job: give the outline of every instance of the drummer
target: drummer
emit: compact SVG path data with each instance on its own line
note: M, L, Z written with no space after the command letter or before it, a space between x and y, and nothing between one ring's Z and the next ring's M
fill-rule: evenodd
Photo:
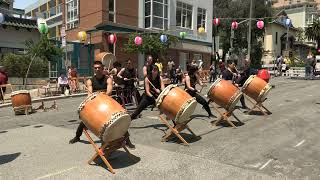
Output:
M121 69L119 73L118 72L117 77L123 80L124 84L124 89L126 89L125 94L126 97L128 97L128 91L129 91L136 95L135 96L137 99L138 103L140 102L141 98L140 94L136 87L134 83L137 82L138 82L137 74L137 70L133 67L132 61L129 59L126 64L126 67ZM131 99L130 97L129 99Z
M145 64L143 68L143 72L144 78L148 76L147 75L151 73L152 69L151 68L153 64L154 66L154 63L152 55L148 55L147 59L147 63Z
M246 66L243 72L244 73L239 74L236 68L234 61L228 61L227 63L227 67L222 73L222 77L223 79L231 81L232 83L238 87L242 87L242 86L248 77L249 75L249 65L248 67L249 61L246 60L245 62ZM243 109L248 109L247 105L246 107L244 96L242 95L240 99L241 104Z
M165 88L163 80L159 72L158 66L154 65L150 65L151 73L146 76L144 81L145 87L145 92L142 96L142 98L136 110L131 114L131 118L132 120L137 118L137 117L144 109L150 105L155 104L155 101L156 99L164 88Z
M94 75L92 79L87 80L87 84L88 96L92 94L92 92L95 92L105 90L107 95L111 96L112 92L113 83L112 78L109 77L103 74L103 66L101 61L95 61L93 65L94 71ZM82 122L81 122L78 127L76 132L76 136L68 142L71 144L75 143L79 141L80 141L80 137L82 134L84 127L85 129L85 124ZM135 147L131 142L129 138L130 137L128 137L126 143L126 144L129 148L134 149ZM130 136L129 135L128 131L125 136L127 136Z
M189 65L188 70L188 72L185 77L185 90L193 97L195 97L197 102L200 103L207 112L209 117L212 117L213 115L209 107L209 103L200 95L198 90L195 88L197 81L199 84L199 85L203 86L203 85L197 73L198 71L198 67L194 65Z

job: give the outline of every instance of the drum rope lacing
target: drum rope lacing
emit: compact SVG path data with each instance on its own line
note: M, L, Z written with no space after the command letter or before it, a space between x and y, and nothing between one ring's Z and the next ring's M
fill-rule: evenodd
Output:
M96 99L96 96L100 93L102 92L96 92L94 93L89 96L79 105L78 110L78 114L80 114L80 112L84 107L87 102L93 100L95 97Z
M267 92L271 90L271 87L268 83L260 92L260 93L257 99L259 100L257 101L262 101L265 99L262 99L264 95L264 94L269 93Z
M129 114L125 111L119 111L121 112L116 112L112 114L110 120L104 124L100 131L100 139L104 140L103 139L103 138L106 132L107 128L118 120L122 117L127 115Z
M233 102L242 95L242 92L239 91L233 95L230 99L226 108L227 110L231 110L232 109L228 109L231 107L232 103L236 103L235 104L238 102Z
M188 100L182 105L180 109L176 115L175 119L174 120L176 123L178 121L185 109L191 102L195 101L196 98L192 97L194 98L192 98Z
M15 91L11 93L11 97L19 94L30 94L28 90L18 90L20 91Z

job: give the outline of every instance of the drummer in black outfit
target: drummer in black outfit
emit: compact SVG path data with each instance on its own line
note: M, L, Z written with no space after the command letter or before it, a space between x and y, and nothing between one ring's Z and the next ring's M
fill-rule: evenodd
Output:
M111 96L112 92L113 82L112 78L109 77L103 74L103 66L101 61L95 61L93 65L94 71L94 75L92 79L87 80L87 84L88 96L92 94L92 92L94 92L106 90L106 94L110 96ZM84 123L82 122L81 122L78 127L76 132L76 136L68 142L71 144L75 143L79 141L82 134L84 128L86 128ZM127 146L132 149L136 147L133 145L128 137L126 143ZM129 135L128 131L125 136L128 136L130 136ZM115 99L115 97L113 97L113 98L119 102L119 99Z
M146 76L144 81L145 87L145 92L142 96L142 98L136 110L131 114L131 118L132 120L137 118L137 117L144 109L150 105L155 104L155 101L156 99L164 88L165 88L163 80L159 72L158 66L154 65L150 65L151 73Z
M126 67L121 69L117 76L119 78L123 80L124 84L124 86L125 92L124 92L126 97L128 97L128 91L129 91L136 94L135 95L139 104L141 97L139 92L136 88L134 83L138 81L137 75L137 71L136 70L133 66L132 61L129 59L127 62ZM129 99L131 99L130 97Z
M198 67L194 65L189 65L188 70L188 72L185 77L185 90L193 97L195 97L197 102L200 103L207 112L209 117L212 117L213 115L210 109L209 104L199 93L198 95L199 91L195 88L197 81L201 86L203 85L197 74L198 70Z
M151 73L152 69L151 70L152 65L154 65L153 57L150 55L148 55L147 59L147 63L145 64L143 68L143 72L144 78L148 76L147 75Z
M248 79L249 75L249 68L245 68L245 72L244 70L243 73L240 74L237 70L235 66L235 65L234 61L228 61L227 64L228 64L226 69L222 72L222 77L223 79L231 81L232 83L238 87L242 87L246 80ZM243 94L240 99L241 104L243 109L248 109L245 103L245 100Z

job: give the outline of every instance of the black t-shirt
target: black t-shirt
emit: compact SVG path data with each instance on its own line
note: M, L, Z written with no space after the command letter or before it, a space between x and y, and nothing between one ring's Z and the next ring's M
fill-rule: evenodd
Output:
M101 90L106 90L107 88L107 81L108 77L105 75L103 75L103 77L99 79L95 76L92 78L91 79L93 91L94 92Z
M227 69L225 69L222 73L222 78L225 80L231 80L232 82L233 78L233 73L231 72Z
M149 81L153 84L151 85L150 83L149 85L150 89L150 93L155 97L158 97L159 94L157 94L154 88L153 87L153 86L158 89L161 90L161 83L160 76L159 76L153 80L151 76L148 76Z
M134 79L132 79L136 77L136 72L134 68L131 69L125 68L125 70L122 77L125 78L127 78L131 80L124 81L124 84L127 86L134 86Z

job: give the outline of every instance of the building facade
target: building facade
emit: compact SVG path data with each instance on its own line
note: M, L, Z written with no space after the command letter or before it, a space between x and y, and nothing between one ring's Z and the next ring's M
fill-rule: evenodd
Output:
M41 14L46 20L50 28L50 36L52 38L51 32L56 32L55 37L60 38L59 30L62 26L66 26L66 37L68 42L78 42L77 35L79 31L86 31L89 35L87 44L94 44L94 55L106 51L115 53L118 61L123 62L129 58L134 61L137 68L141 69L145 62L145 55L137 53L128 54L123 51L123 45L126 43L131 32L159 31L164 31L167 33L178 36L181 31L186 32L187 36L161 56L165 59L162 63L166 65L169 58L174 59L175 63L185 69L187 61L194 59L199 60L203 60L206 67L210 66L212 48L212 14L213 2L204 0L129 0L64 0L42 0L26 8L26 13L33 17L40 17ZM111 33L117 33L117 42L114 46L107 43L107 37ZM198 32L198 27L204 27L206 32L199 34ZM52 19L58 19L58 21L48 22ZM54 13L50 14L51 9ZM85 64L80 62L78 65Z
M274 2L273 6L277 8L279 8L292 5L298 4L306 2L312 2L317 4L318 9L320 9L320 0L274 0Z

